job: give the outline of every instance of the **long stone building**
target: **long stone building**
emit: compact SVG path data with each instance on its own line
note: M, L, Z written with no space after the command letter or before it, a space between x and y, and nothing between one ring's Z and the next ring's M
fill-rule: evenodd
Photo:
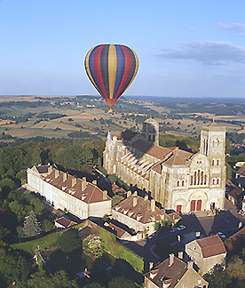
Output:
M103 165L109 174L115 174L127 184L131 184L150 192L152 197L166 208L175 210L183 213L208 210L217 208L224 209L226 175L225 156L225 141L226 133L224 128L213 124L202 129L200 139L200 147L199 152L194 154L175 147L165 147L159 146L159 124L153 119L149 119L145 121L141 132L125 132L120 137L114 136L109 132L107 138L106 145L103 156Z
M80 179L59 170L49 165L41 165L39 166L34 166L30 169L27 169L27 180L28 188L34 192L39 194L46 198L47 201L56 209L65 210L82 219L86 219L91 216L96 217L103 217L104 215L111 214L111 199L107 196L107 192L102 190L94 184L86 181L86 178Z

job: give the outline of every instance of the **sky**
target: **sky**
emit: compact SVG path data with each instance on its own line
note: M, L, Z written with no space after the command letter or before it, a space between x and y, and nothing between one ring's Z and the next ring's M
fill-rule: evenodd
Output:
M101 43L119 43L127 45L135 50L140 60L139 71L134 82L125 93L127 95L148 96L183 97L245 97L245 0L125 0L121 1L109 0L0 0L0 95L18 95L22 94L43 95L63 95L98 94L87 78L83 64L86 53L91 47Z

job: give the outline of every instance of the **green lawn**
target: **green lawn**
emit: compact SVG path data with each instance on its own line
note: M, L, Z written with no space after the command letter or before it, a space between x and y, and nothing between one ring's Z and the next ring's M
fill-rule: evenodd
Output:
M105 252L109 254L115 258L122 259L126 260L137 272L142 272L144 268L144 263L143 258L137 255L132 251L117 241L116 237L112 234L104 229L94 224L92 224L94 230L101 238L104 244ZM38 246L42 250L48 249L52 249L56 247L57 240L63 231L56 231L49 234L33 240L14 244L12 246L13 248L23 250L33 254ZM73 228L77 229L86 227L89 222L85 221L77 225L73 226Z
M23 250L32 253L34 253L38 246L42 250L51 248L56 246L57 240L62 232L63 231L59 231L57 232L53 232L49 234L44 236L37 239L24 242L18 243L12 245L13 248Z
M144 267L144 262L143 258L139 256L119 242L117 240L115 236L109 232L102 228L97 226L96 229L102 240L104 244L104 248L106 252L114 257L114 258L123 259L129 263L136 271L141 272L143 271Z
M55 248L56 246L57 241L59 237L63 231L55 231L48 234L37 239L32 240L24 242L18 243L13 244L12 246L13 248L23 250L29 252L33 254L39 245L39 248L42 250L46 249ZM74 226L72 227L76 229L77 229L85 227L87 224L86 220L85 222L83 222Z

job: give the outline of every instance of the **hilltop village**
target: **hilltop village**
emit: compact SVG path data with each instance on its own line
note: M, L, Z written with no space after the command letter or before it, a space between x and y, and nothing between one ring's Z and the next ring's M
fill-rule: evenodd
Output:
M151 118L144 122L141 129L123 131L119 136L108 132L103 155L103 171L97 171L106 184L110 175L120 180L113 182L109 190L96 180L89 181L86 177L80 178L60 169L54 164L36 165L27 169L27 183L23 185L23 189L41 196L56 216L55 223L56 228L65 231L82 224L79 234L84 239L84 229L95 238L91 238L95 251L100 250L101 241L104 241L100 233L91 232L100 229L113 236L118 243L142 258L144 263L140 270L132 260L130 264L144 276L144 287L148 288L165 287L200 287L204 288L209 286L207 275L218 267L226 268L226 258L244 238L245 203L239 211L228 205L231 201L234 205L238 194L240 198L244 191L244 173L243 168L237 169L236 178L240 180L238 186L226 180L226 166L225 153L226 133L225 129L213 123L201 129L199 152L194 153L175 147L163 147L159 145L159 125L157 121ZM86 267L80 277L86 282L90 282L91 272ZM110 192L120 196L118 201L112 200ZM108 246L115 244L108 242Z

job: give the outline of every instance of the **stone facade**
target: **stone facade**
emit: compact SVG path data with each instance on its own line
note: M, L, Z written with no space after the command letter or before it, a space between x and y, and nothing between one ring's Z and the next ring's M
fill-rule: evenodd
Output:
M116 175L128 184L136 185L140 188L150 192L154 199L168 209L175 209L176 211L185 213L189 212L209 210L214 208L223 209L224 205L226 176L225 157L225 129L214 125L203 128L201 132L200 147L199 152L195 154L173 147L168 148L159 146L159 132L158 123L152 119L145 121L142 131L128 138L123 134L121 138L108 134L103 157L103 164L108 173Z
M65 210L82 219L86 219L91 216L96 217L103 217L104 215L111 214L111 199L107 196L106 191L103 191L95 185L83 179L76 178L69 174L58 170L51 166L44 165L46 166L35 166L30 169L27 169L27 180L28 188L34 192L39 194L44 197L56 209Z
M187 244L185 249L186 253L190 256L191 260L197 265L200 270L199 271L200 274L203 275L211 271L212 268L216 265L220 265L225 266L226 249L221 239L217 235L215 236L210 236L202 239L196 240L193 241Z

